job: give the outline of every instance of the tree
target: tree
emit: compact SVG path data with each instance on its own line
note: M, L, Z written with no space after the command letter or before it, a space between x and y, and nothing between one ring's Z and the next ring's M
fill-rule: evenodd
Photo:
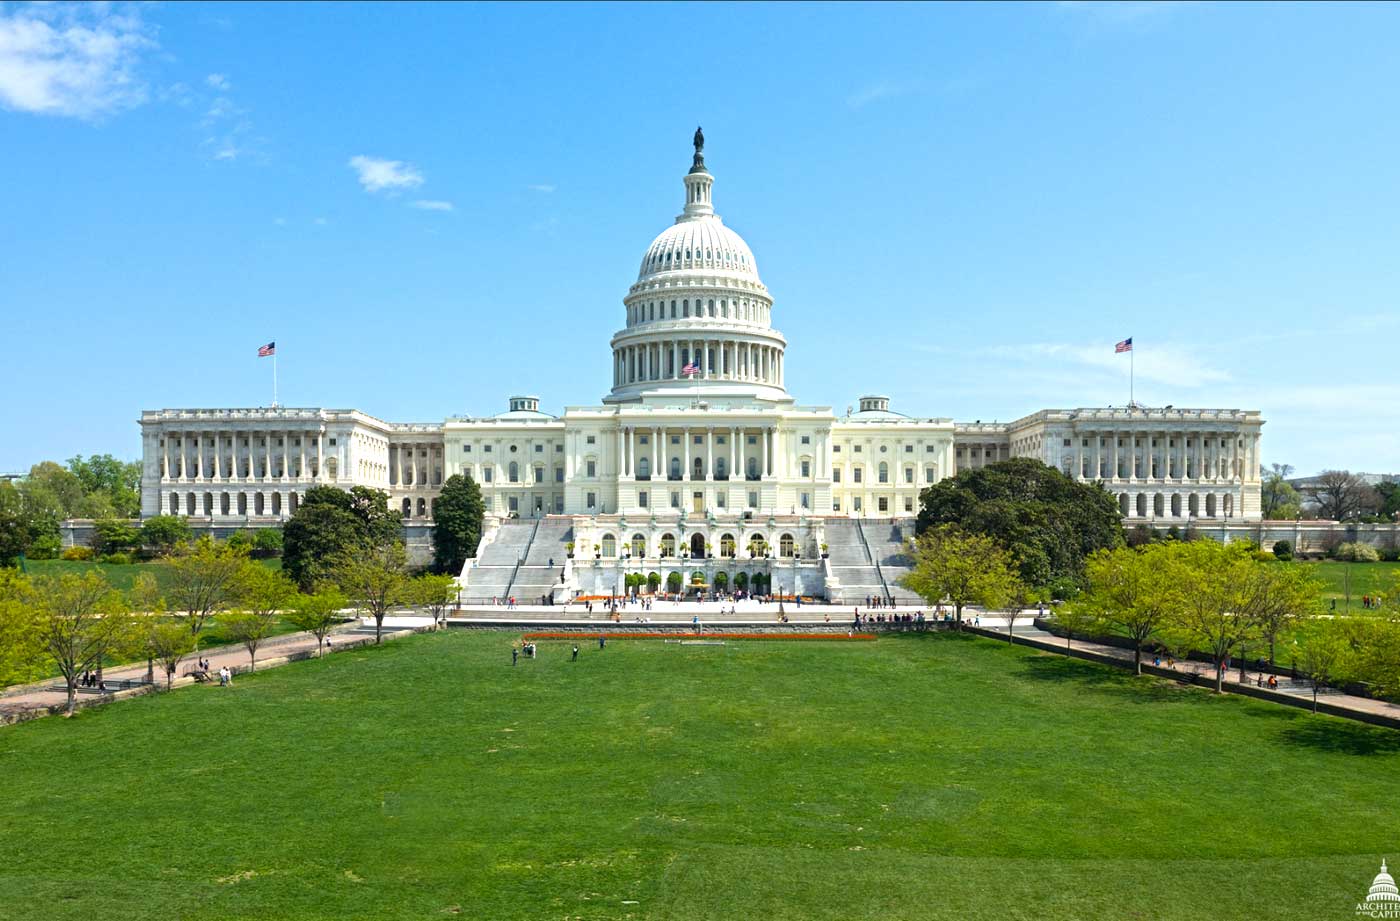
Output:
M1294 555L1292 542L1286 539L1282 539L1277 541L1273 544L1272 551L1276 559L1280 561L1292 561Z
M1345 667L1349 654L1349 647L1343 632L1343 627L1334 621L1319 619L1310 623L1302 638L1301 648L1297 661L1298 670L1312 682L1312 712L1317 713L1319 687L1330 684Z
M167 690L173 686L173 678L183 657L194 650L194 639L185 626L177 622L149 617L144 628L144 640L147 653L154 661L160 663L167 680Z
M185 618L197 651L199 634L210 617L227 609L239 599L247 569L247 556L236 548L216 543L209 537L203 537L167 563L167 598L173 610Z
M1319 518L1341 521L1358 518L1380 507L1379 497L1374 489L1360 477L1344 470L1325 470L1303 488L1303 492L1316 507Z
M913 547L914 567L901 583L933 605L946 601L954 606L956 622L961 630L963 607L975 604L989 609L1002 606L1023 592L1011 555L993 539L982 534L969 534L951 526L944 525L926 531L918 537Z
M303 591L310 591L313 586L329 577L337 562L356 546L368 546L398 538L401 528L401 517L387 509L387 493L356 486L350 493L332 486L317 486L308 490L296 512L283 528L283 569Z
M1034 459L1019 458L965 471L926 488L921 494L917 529L919 534L942 525L955 525L964 532L989 536L1012 553L1021 581L1028 585L1041 586L1066 577L1082 583L1085 558L1097 549L1123 546L1124 536L1119 508L1114 498L1096 483L1081 483Z
M127 521L109 518L93 522L93 546L96 553L103 554L124 553L141 547L142 539L141 531Z
M1269 520L1283 520L1296 518L1301 507L1300 495L1287 480L1294 470L1291 465L1274 463L1270 465L1270 470L1264 475L1261 487L1261 509L1263 518Z
M335 624L341 620L340 611L348 604L345 596L333 587L326 587L312 594L298 594L292 602L290 610L284 618L299 629L313 633L318 638L318 659L325 642L325 638Z
M30 602L32 588L28 578L14 570L0 570L0 687L41 678L47 673L42 664L43 644L35 611Z
M275 627L279 614L287 608L296 594L296 588L284 574L253 562L244 561L244 572L239 576L241 608L227 616L224 621L231 635L245 646L250 656L250 672L256 669L256 650Z
M459 589L455 577L445 574L424 574L412 580L410 594L414 602L427 608L433 618L435 626L446 626L446 612L458 596Z
M335 581L350 599L374 618L376 626L376 645L382 641L382 624L389 608L408 600L408 580L404 543L399 540L390 540L376 545L355 545L343 555L335 567Z
M434 567L438 572L460 574L466 559L475 555L481 536L485 508L479 486L469 475L455 474L447 479L435 505L433 534L434 554Z
M282 553L284 546L283 534L280 528L272 527L258 529L253 533L251 541L251 555L255 558L270 558L278 556Z
M1242 643L1258 635L1258 627L1247 607L1253 581L1251 568L1260 566L1241 547L1220 545L1213 541L1205 540L1178 545L1176 550L1182 587L1178 609L1181 627L1196 647L1209 654L1216 668L1216 693L1222 693L1225 662Z
M1252 621L1269 644L1269 663L1275 665L1277 637L1295 623L1320 613L1323 608L1320 583L1311 576L1311 571L1298 564L1282 563L1272 565L1256 563L1249 568L1249 579L1242 584L1242 601L1238 613Z
M23 481L23 486L27 489L44 489L57 501L60 508L59 519L78 517L84 493L82 481L70 471L52 461L43 461L31 467L28 475Z
M165 556L192 539L192 534L187 518L173 515L158 515L148 519L142 524L140 536L142 544L158 555Z
M39 619L39 631L47 654L54 662L65 679L67 692L66 715L71 716L75 710L76 688L83 673L99 665L107 650L118 642L128 625L120 595L100 572L88 571L82 575L66 574L56 577L42 576L32 581L32 602Z
M138 517L140 512L139 487L141 468L140 462L121 462L109 454L91 456L85 460L81 455L71 458L68 463L68 469L81 484L85 501L98 500L110 517L131 518ZM98 517L90 514L82 517Z
M1083 601L1076 601L1061 605L1054 613L1056 623L1065 630L1067 650L1071 647L1073 635L1077 634L1084 636L1101 624L1100 611L1090 604Z
M1178 543L1151 545L1139 551L1123 548L1097 551L1088 558L1086 569L1090 590L1078 604L1105 624L1122 630L1134 643L1134 664L1136 673L1141 674L1142 648L1169 619L1179 603L1180 580L1173 558Z
M1378 513L1384 519L1393 521L1400 518L1400 481L1387 481L1376 484L1374 488L1380 501Z

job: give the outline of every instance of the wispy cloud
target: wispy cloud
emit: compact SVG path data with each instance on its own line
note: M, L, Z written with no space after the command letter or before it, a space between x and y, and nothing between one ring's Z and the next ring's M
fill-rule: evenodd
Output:
M989 357L1010 361L1031 362L1046 362L1062 366L1095 369L1122 374L1128 361L1133 362L1136 377L1146 381L1185 387L1196 387L1230 381L1231 376L1228 371L1210 365L1187 349L1170 343L1157 344L1137 349L1132 357L1114 352L1112 342L1090 344L1060 343L1039 343L994 346L984 349Z
M206 84L219 88L220 94L209 102L198 124L204 135L202 146L213 160L220 161L233 161L258 152L265 140L254 136L253 125L247 110L239 105L229 96L223 93L233 86L224 75L214 74L206 78Z
M228 78L225 74L217 73L212 73L207 76L205 81L208 86L218 91L225 92L232 89L232 85Z
M148 90L138 71L143 55L157 48L152 31L141 19L142 6L121 4L54 3L0 7L0 106L17 111L94 120L147 102Z
M881 81L867 86L847 96L846 103L851 109L859 109L878 101L915 92L920 89L920 84L907 82Z
M348 164L357 174L358 181L367 192L374 193L415 188L423 184L424 178L421 172L415 167L405 162L361 155L357 155L349 159Z
M452 202L441 200L426 200L420 199L410 203L411 207L423 210L445 212L453 212L455 208Z
M532 184L527 186L527 189L533 191L541 193L552 193L556 191L556 186L551 184Z

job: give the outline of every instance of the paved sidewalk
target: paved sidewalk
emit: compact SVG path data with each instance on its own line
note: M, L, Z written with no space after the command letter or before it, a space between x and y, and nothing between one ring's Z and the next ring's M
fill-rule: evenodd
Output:
M1040 629L1033 624L1035 612L1030 611L1016 617L1013 636L1017 642L1063 654L1084 652L1131 667L1134 656L1133 650L1076 639L1067 647L1065 638ZM1313 688L1307 679L1276 675L1279 686L1276 690L1258 686L1256 679L1262 673L1246 665L1245 680L1241 682L1238 658L1234 666L1225 673L1224 690L1311 709ZM1322 688L1318 695L1319 710L1368 722L1400 728L1400 705L1381 700L1351 695L1334 688ZM1169 669L1164 659L1162 666L1153 666L1152 653L1143 654L1143 673L1188 680L1214 688L1215 668L1211 663L1189 660L1175 661ZM1007 618L1004 613L980 615L980 625L973 630L989 635L1006 636ZM1270 673L1264 672L1266 682Z
M32 711L46 711L66 704L67 694L63 679L60 677L0 696L0 723L17 721L33 715ZM270 638L259 647L257 659L257 669L285 664L288 656L315 652L318 639L311 633L293 633ZM216 681L219 669L227 665L236 675L249 671L250 658L242 644L201 650L200 655L209 660L211 673ZM344 644L360 645L367 636L372 643L374 634L374 620L367 618L337 627L329 636L331 652ZM109 688L124 680L145 681L148 666L143 662L105 669L103 677ZM384 632L385 639L431 624L431 618L423 617L386 618ZM95 700L116 699L128 692L101 692L95 689L79 688L77 700L80 706ZM180 661L173 686L180 687L194 683L194 679L183 676L195 665L197 657L192 653ZM158 662L155 667L155 683L164 689L165 675Z

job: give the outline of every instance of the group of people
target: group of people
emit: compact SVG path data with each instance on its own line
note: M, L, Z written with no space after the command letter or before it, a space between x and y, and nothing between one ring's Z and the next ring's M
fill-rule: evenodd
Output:
M854 625L858 628L884 627L888 626L895 629L906 630L910 628L922 629L926 624L927 620L922 610L915 612L892 612L888 614L882 612L875 614L862 614L856 607L854 617Z
M1363 609L1373 610L1377 610L1381 608L1383 603L1383 599L1377 596L1367 595L1363 595L1362 601Z
M79 681L79 686L83 687L96 688L99 690L106 690L105 681L98 677L98 673L90 670L84 672Z
M537 658L537 647L535 643L512 644L511 654L513 666L517 665L519 657L523 654L526 658L533 659ZM579 655L579 647L573 643L570 662L577 662ZM598 639L599 650L606 648L606 636L599 634Z

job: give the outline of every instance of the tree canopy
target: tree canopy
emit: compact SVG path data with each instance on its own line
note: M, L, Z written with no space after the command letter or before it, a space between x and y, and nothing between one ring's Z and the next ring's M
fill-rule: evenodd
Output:
M918 538L913 549L914 565L912 572L903 578L903 584L931 604L947 602L954 606L957 623L961 624L963 608L968 604L997 609L1016 599L1023 591L1012 556L993 539L984 535L966 533L951 525L944 525L924 532Z
M1016 458L980 468L965 470L924 490L920 497L921 507L917 522L918 533L944 525L955 525L965 532L986 535L1010 551L1023 583L1043 587L1067 580L1083 583L1086 558L1096 550L1123 546L1124 537L1119 508L1112 496L1097 484L1081 483L1032 458Z
M382 545L397 539L401 526L401 515L388 509L386 492L358 486L348 492L332 486L316 486L307 491L298 508L283 527L283 569L303 592L313 591L316 584L331 577L332 571L341 559L355 548Z
M484 505L479 487L469 475L455 474L446 480L435 505L433 537L434 551L434 569L441 573L459 574L467 558L473 556L480 541L484 512Z

